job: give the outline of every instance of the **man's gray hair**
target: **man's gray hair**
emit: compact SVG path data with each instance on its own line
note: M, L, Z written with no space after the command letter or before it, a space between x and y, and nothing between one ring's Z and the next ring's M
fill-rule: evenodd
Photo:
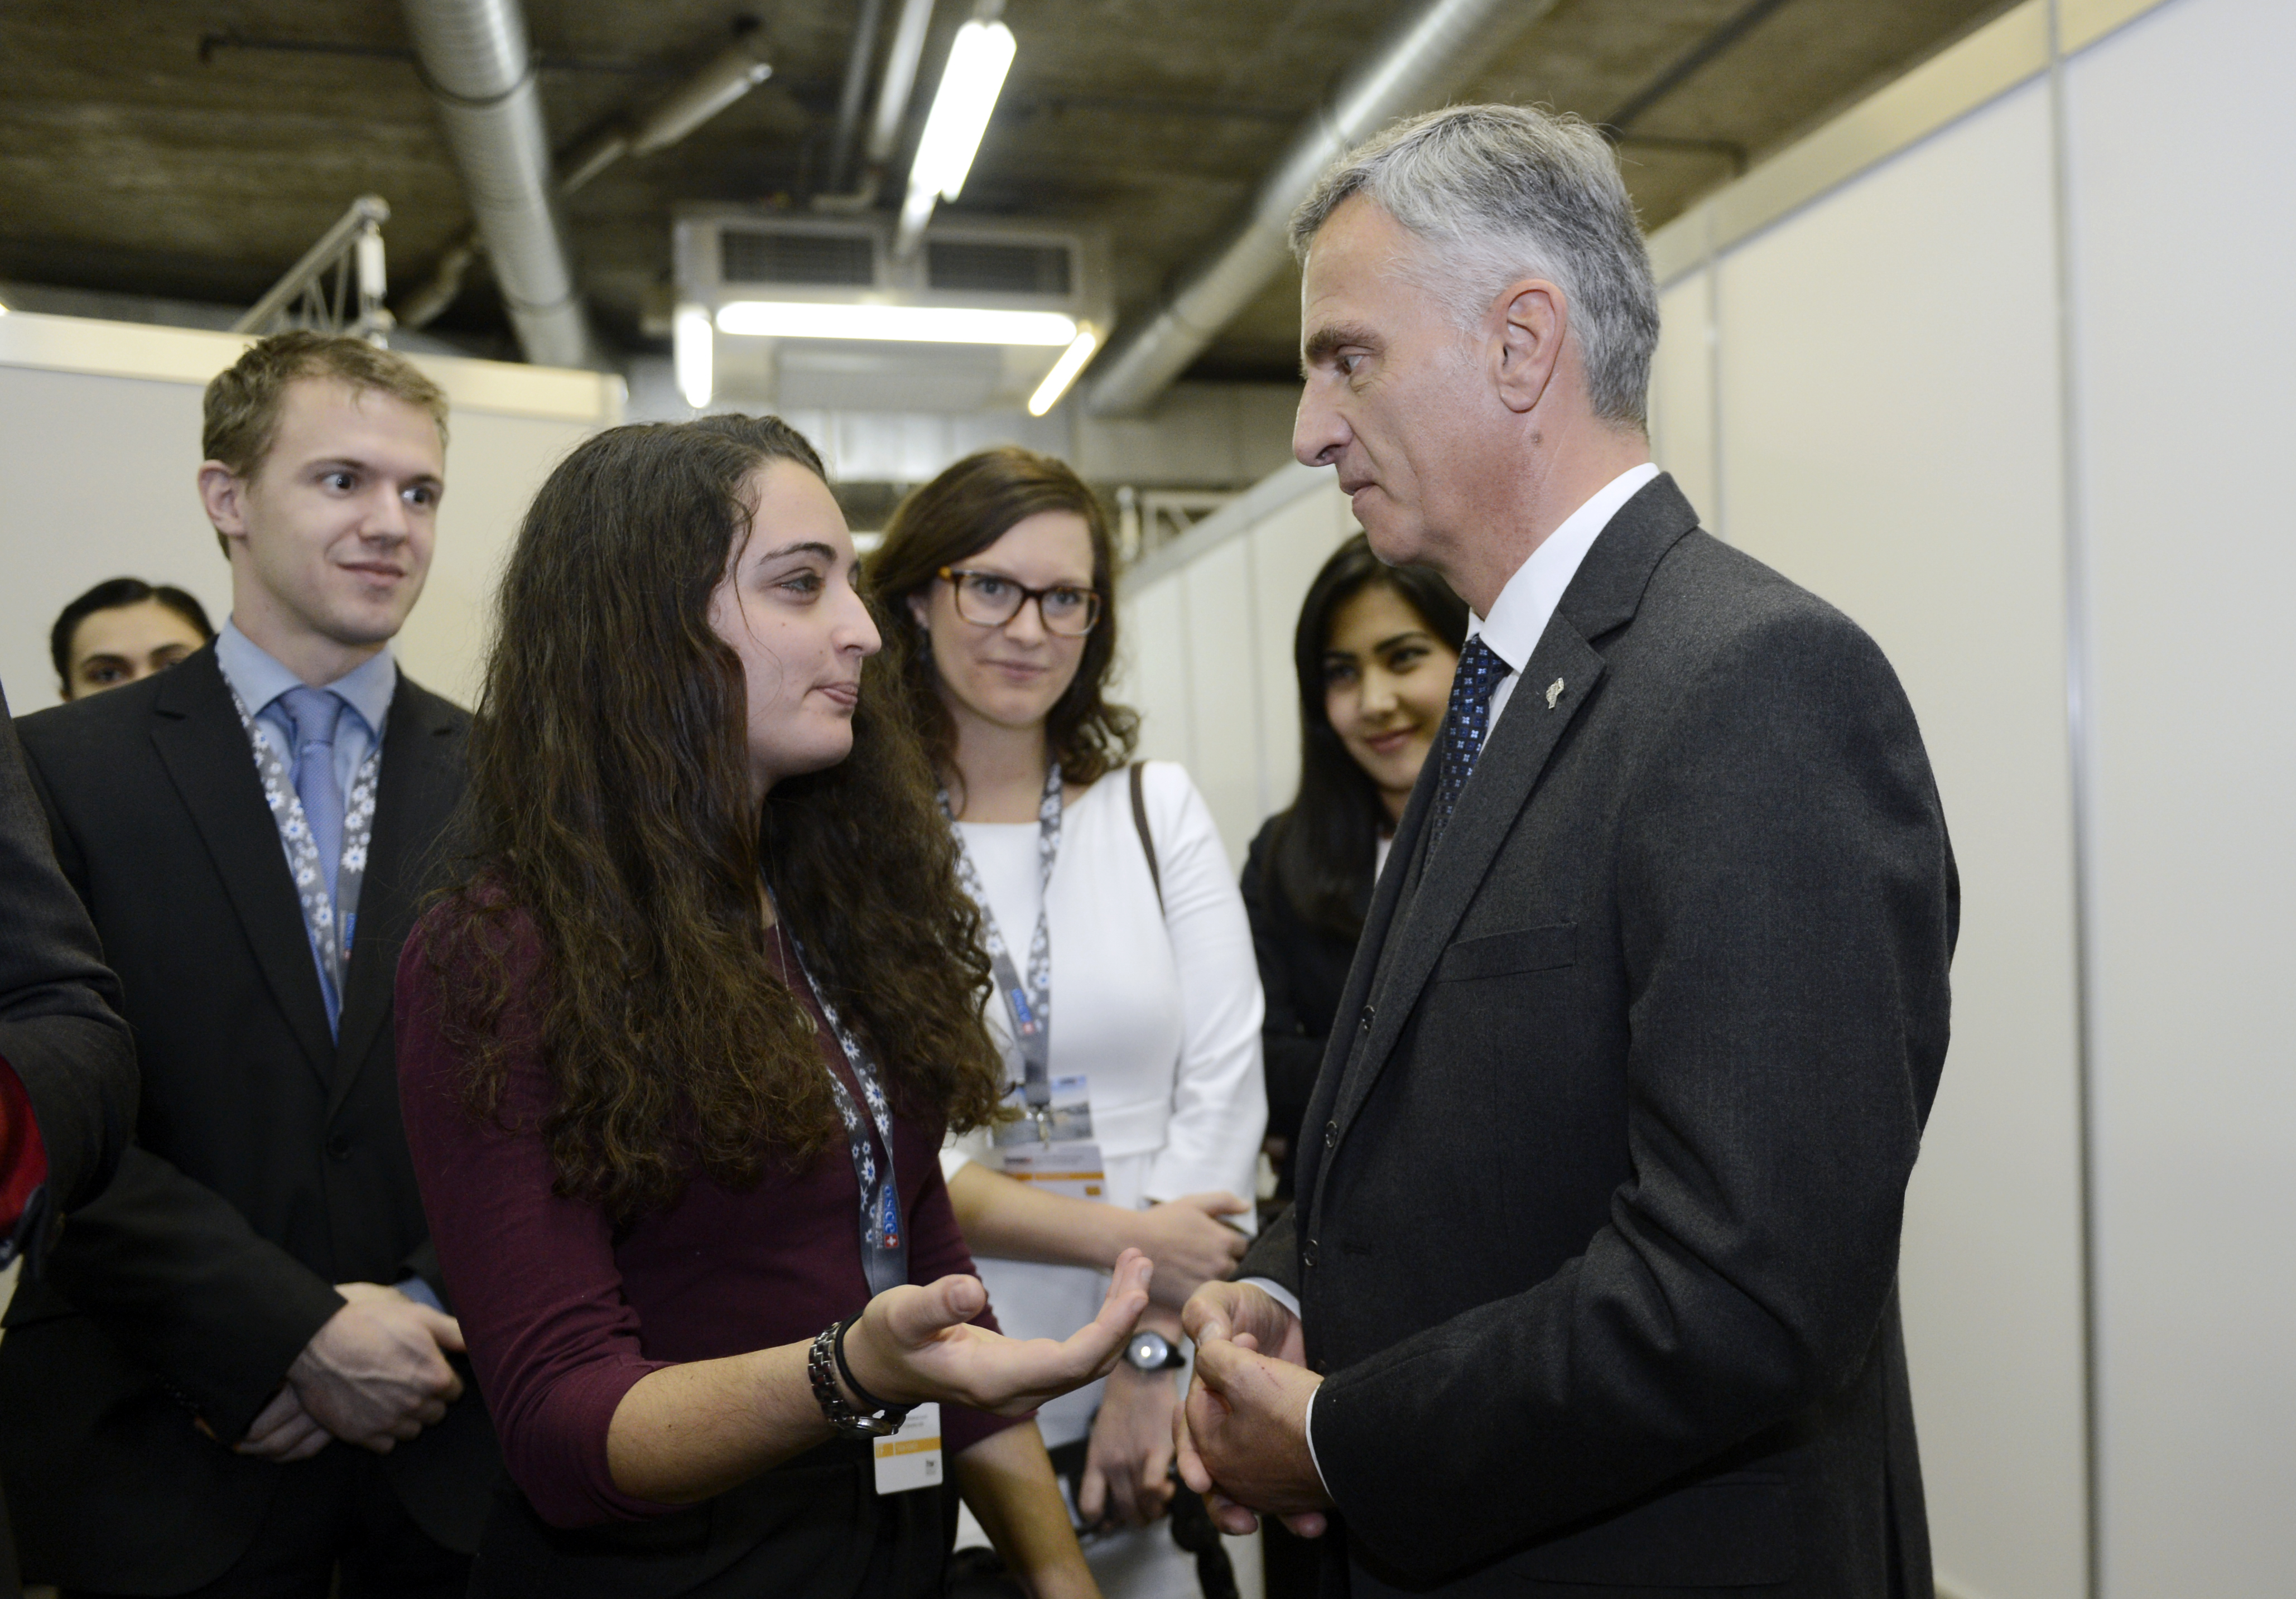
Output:
M1595 414L1614 422L1644 426L1651 360L1660 330L1656 287L1635 210L1607 141L1582 119L1505 104L1447 108L1401 121L1371 139L1328 169L1291 218L1291 247L1303 265L1316 234L1341 203L1360 192L1423 243L1412 274L1444 301L1463 329L1475 326L1502 288L1527 277L1544 277L1563 290Z

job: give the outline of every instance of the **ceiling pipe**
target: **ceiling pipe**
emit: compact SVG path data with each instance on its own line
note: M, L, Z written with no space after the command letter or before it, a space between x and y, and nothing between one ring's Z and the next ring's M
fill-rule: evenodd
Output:
M845 184L867 94L869 70L873 61L885 0L861 0L840 92L826 173L826 188L836 192Z
M883 187L886 172L895 152L914 89L931 22L934 0L904 0L883 68L864 153L865 173L862 181L849 193L816 195L812 201L814 209L829 212L857 212L872 209Z
M1157 314L1103 356L1084 399L1086 413L1096 417L1136 414L1147 407L1289 260L1289 217L1329 165L1387 122L1438 103L1499 47L1554 6L1555 0L1428 0L1391 28L1295 135L1292 144L1215 248L1187 273Z
M520 343L529 361L541 365L593 368L600 364L570 258L563 224L555 209L551 158L523 18L516 0L403 0L423 79L438 106L447 137Z
M621 158L646 156L680 141L769 77L773 69L765 56L762 32L753 17L736 21L734 40L641 116L615 118L557 163L556 189L561 197L570 195ZM437 319L460 294L467 274L485 246L474 227L445 249L428 279L399 308L398 325L416 330Z

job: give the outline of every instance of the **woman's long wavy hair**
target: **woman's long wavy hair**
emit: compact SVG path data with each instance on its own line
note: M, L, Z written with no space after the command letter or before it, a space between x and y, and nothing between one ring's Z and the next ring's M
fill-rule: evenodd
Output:
M930 591L940 570L977 555L1021 521L1045 512L1070 511L1085 520L1091 541L1094 587L1101 598L1101 619L1086 638L1076 676L1046 716L1047 747L1067 783L1083 786L1127 764L1136 742L1139 719L1134 711L1104 697L1118 645L1113 546L1103 511L1087 486L1063 462L1015 446L981 450L958 462L905 498L888 522L882 543L865 562L865 584L885 625L886 652L936 771L947 779L955 776L955 726L941 697L926 629L914 619L909 601Z
M832 768L775 783L760 809L750 796L743 667L709 623L710 602L748 535L758 473L776 462L823 472L804 438L776 419L721 415L687 423L620 427L585 441L551 475L527 513L499 591L496 627L469 747L470 779L459 833L467 851L432 947L451 1036L467 1051L466 1107L497 1117L512 1046L538 1045L556 1096L539 1129L555 1162L558 1192L598 1203L619 1218L668 1207L697 1173L736 1188L754 1182L776 1154L800 1168L841 1132L826 1071L803 1006L775 971L758 887L765 880L831 1001L871 1051L904 1113L967 1128L993 1117L1004 1082L1002 1062L980 1016L989 978L973 907L956 885L951 835L935 804L933 779L890 672L876 660L865 667L850 757ZM520 917L539 936L543 978L531 989L512 960Z
M1351 756L1328 717L1324 660L1335 615L1345 603L1375 583L1390 588L1456 653L1463 645L1469 610L1438 574L1417 567L1390 567L1374 555L1360 533L1341 545L1319 571L1304 600L1293 639L1301 737L1300 781L1294 805L1279 816L1270 845L1275 882L1298 913L1311 924L1352 940L1362 934L1362 906L1369 897L1380 832L1387 819L1377 786Z

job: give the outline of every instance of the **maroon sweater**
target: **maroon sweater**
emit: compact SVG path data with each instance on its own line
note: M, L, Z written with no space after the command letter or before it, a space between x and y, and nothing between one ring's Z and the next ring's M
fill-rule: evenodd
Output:
M809 1339L832 1322L859 1313L869 1299L858 1235L859 1190L846 1141L835 1138L801 1174L772 1160L756 1186L740 1193L698 1177L671 1210L643 1217L619 1238L599 1207L553 1194L554 1168L537 1129L554 1096L543 1067L529 1052L513 1056L499 1124L472 1119L459 1103L463 1059L440 1033L440 1000L427 954L440 914L432 912L406 940L397 976L398 1071L407 1138L447 1285L512 1476L545 1522L569 1528L673 1511L617 1490L607 1466L608 1425L623 1396L645 1374L668 1365L726 1357ZM910 1234L910 1281L973 1272L939 1169L940 1127L895 1118L895 1171ZM953 1456L1011 1423L980 1413L944 1406L945 1446ZM798 996L814 1013L824 1060L859 1100L858 1085L808 992ZM541 957L531 926L520 928L512 953L530 974ZM533 1011L520 1006L506 1018L510 1037L533 1037Z

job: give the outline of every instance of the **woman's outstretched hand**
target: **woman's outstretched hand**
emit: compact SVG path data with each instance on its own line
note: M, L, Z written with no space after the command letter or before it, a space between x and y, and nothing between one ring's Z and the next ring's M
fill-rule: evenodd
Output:
M1137 1250L1126 1250L1117 1261L1103 1306L1095 1319L1065 1340L1013 1340L969 1324L987 1304L986 1290L976 1277L951 1275L926 1286L903 1285L876 1296L846 1333L845 1353L854 1378L872 1394L895 1405L942 1400L1001 1414L1019 1414L1106 1374L1115 1365L1147 1300L1152 1262Z

